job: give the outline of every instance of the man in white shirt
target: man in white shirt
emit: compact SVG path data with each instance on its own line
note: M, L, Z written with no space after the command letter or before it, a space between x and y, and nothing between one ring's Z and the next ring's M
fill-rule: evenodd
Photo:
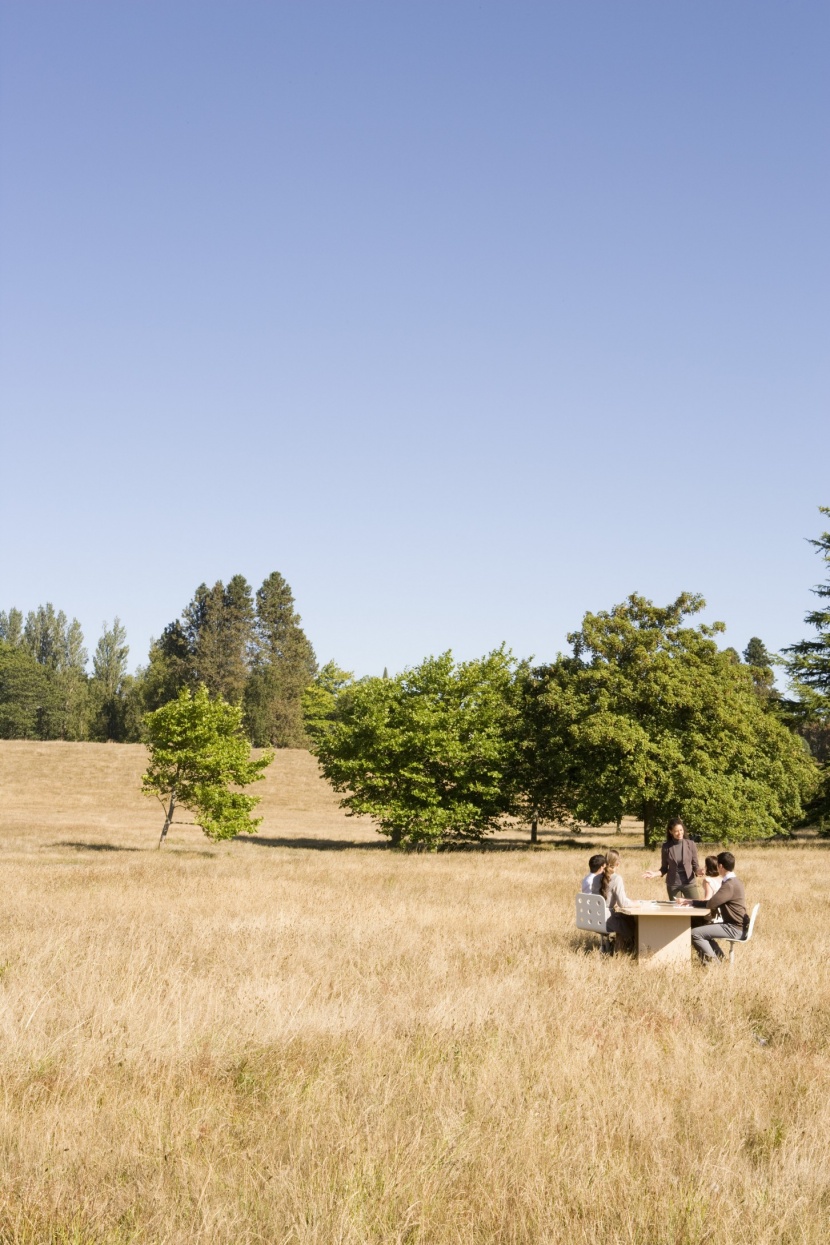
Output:
M594 878L603 871L606 861L605 855L595 854L589 860L589 872L582 881L581 888L581 893L592 893L592 886Z

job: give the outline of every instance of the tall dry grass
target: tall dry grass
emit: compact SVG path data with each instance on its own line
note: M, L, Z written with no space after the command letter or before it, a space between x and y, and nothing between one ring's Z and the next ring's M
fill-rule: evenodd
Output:
M736 952L737 967L667 976L604 957L573 928L573 896L588 853L569 850L403 857L358 847L336 852L236 843L217 848L184 831L174 852L63 847L44 821L28 843L19 823L5 862L0 957L1 1129L0 1242L427 1243L531 1242L761 1245L826 1242L830 1217L830 945L821 889L827 857L821 846L740 851L739 870L762 909L754 942ZM630 893L658 896L660 885L636 880L650 857L631 848L623 857ZM131 834L111 834L110 849L138 847Z

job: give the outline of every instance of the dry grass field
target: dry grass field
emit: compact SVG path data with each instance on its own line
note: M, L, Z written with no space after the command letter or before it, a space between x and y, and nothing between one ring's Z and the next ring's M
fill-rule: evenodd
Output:
M480 1245L488 1244L817 1245L830 1239L830 941L821 885L828 856L820 845L739 850L739 870L762 909L754 942L738 950L736 967L668 976L603 956L573 928L573 896L592 845L511 851L402 856L375 847L372 827L343 818L304 753L281 754L267 782L261 840L213 846L194 828L176 827L168 849L155 851L160 810L135 792L143 758L139 748L0 743L0 816L4 887L0 957L1 1129L0 1242L114 1245L129 1242ZM625 835L624 872L630 893L658 897L659 884L636 880L651 857Z

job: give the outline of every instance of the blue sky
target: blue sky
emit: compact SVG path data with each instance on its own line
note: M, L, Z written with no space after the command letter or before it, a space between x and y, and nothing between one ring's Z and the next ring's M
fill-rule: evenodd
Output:
M449 647L466 658L506 641L519 655L553 656L586 610L608 608L634 590L665 603L683 589L702 592L736 648L758 633L773 649L798 639L822 568L805 539L823 528L817 505L830 503L828 155L830 8L817 2L418 3L6 2L0 11L0 394L2 409L0 609L50 600L81 620L91 650L103 620L121 615L136 663L201 582L243 573L255 587L274 568L288 577L316 652L362 674L396 669Z

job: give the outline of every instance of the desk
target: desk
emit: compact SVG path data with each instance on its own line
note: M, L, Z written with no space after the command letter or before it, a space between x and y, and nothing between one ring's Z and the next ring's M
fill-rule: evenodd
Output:
M688 966L691 962L691 921L693 916L701 914L699 909L665 903L632 902L618 911L635 918L637 927L637 959L649 967L661 965L675 967Z

